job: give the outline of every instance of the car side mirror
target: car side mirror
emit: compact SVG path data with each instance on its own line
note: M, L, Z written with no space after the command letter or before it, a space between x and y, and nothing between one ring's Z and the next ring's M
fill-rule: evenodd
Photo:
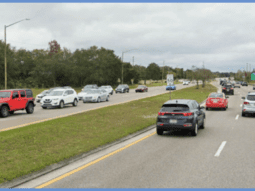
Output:
M242 99L245 99L245 97L242 97Z

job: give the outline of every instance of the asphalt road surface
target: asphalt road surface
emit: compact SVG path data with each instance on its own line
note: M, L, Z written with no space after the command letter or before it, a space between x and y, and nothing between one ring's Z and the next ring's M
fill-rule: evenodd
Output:
M144 98L148 96L152 96L160 94L167 92L166 90L166 86L160 86L156 87L150 87L148 88L148 92L140 93L135 93L135 89L131 89L129 93L125 93L121 94L121 93L110 95L110 98L108 102L92 103L85 103L85 104L81 101L80 100L77 107L73 107L71 104L66 106L62 109L58 108L54 108L48 109L45 110L41 108L40 103L36 103L33 114L27 114L25 110L18 111L11 115L6 118L0 118L1 125L0 126L0 131L7 130L5 129L20 127L20 126L35 122L49 119L71 114L76 112L85 111L95 108L102 107L127 101L130 101L135 99ZM196 85L194 84L186 85L178 84L177 83L176 88L177 90Z
M241 117L241 106L242 102L241 97L245 95L253 87L249 86L235 89L235 94L229 96L229 107L227 111L219 110L212 110L206 111L206 118L205 129L200 129L196 137L191 136L189 133L171 132L165 132L163 136L158 136L153 129L147 132L122 143L95 154L34 180L19 186L19 188L30 188L34 187L55 188L255 188L254 162L255 154L254 144L255 145L254 117ZM220 87L219 82L215 82L216 86ZM117 150L124 147L124 149Z

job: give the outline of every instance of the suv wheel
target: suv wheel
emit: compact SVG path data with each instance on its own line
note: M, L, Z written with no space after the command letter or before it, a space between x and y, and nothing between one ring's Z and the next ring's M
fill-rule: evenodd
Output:
M107 96L106 101L109 101L109 96Z
M102 102L101 101L100 96L97 100L98 103Z
M0 111L0 115L3 117L7 117L9 114L8 107L6 106L2 106Z
M34 112L34 108L32 103L29 103L27 107L26 106L26 110L27 114L32 114Z
M127 90L127 93L129 93L129 90Z
M198 125L197 122L194 128L191 133L193 137L194 136L197 136L198 129Z
M245 117L245 113L243 111L242 113L242 117Z
M43 109L47 109L47 107L42 107Z
M161 130L157 128L157 130L156 130L158 135L163 135L163 130Z
M64 106L64 102L62 101L60 101L59 108L63 108Z
M204 117L203 122L200 128L203 129L205 128L205 123L206 119Z
M73 106L77 106L78 101L76 100L78 99L74 99Z

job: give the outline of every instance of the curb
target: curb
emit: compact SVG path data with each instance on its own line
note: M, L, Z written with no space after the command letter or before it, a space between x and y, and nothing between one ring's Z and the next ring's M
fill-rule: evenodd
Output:
M86 157L90 155L98 152L103 150L120 143L137 136L152 129L156 127L156 125L155 124L150 126L136 132L125 137L119 139L113 142L99 147L95 149L70 158L51 165L46 167L45 168L35 172L20 177L12 180L11 181L0 184L0 188L14 188L20 185L35 179L39 177L47 174L61 168L66 166L77 161ZM206 99L200 103L200 105L204 104L206 101Z

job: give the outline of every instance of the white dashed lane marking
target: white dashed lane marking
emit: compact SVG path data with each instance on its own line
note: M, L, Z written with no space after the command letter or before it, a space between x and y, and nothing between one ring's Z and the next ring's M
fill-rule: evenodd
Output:
M214 156L217 157L219 157L221 152L223 149L226 143L226 141L223 141L219 148Z
M235 119L237 120L239 116L238 114Z
M240 107L242 107L242 104L240 104Z

